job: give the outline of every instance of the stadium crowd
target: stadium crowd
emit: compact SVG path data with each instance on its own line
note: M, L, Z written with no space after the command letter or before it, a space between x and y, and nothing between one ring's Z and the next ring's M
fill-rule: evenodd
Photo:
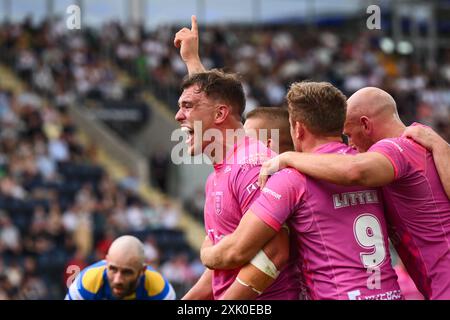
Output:
M427 66L417 62L412 55L386 54L380 47L381 35L376 33L344 33L338 30L299 31L299 26L243 27L228 27L208 27L200 34L201 40L200 55L206 68L224 68L229 71L238 72L242 77L247 98L246 113L258 106L280 106L285 104L285 95L290 84L300 80L327 81L337 86L348 96L363 87L370 86L378 87L391 93L397 102L400 114L406 123L417 121L433 127L450 141L450 51L440 52L434 71ZM142 33L119 40L115 55L118 64L129 70L139 79L151 85L145 88L150 88L176 110L180 80L186 73L186 69L177 51L172 45L174 32L162 28L152 32ZM121 35L124 30L117 25L111 24L101 34L114 30Z
M247 97L246 113L257 106L278 106L284 104L284 99L289 83L300 80L329 81L348 95L365 86L376 86L391 93L397 102L401 116L408 123L418 121L436 128L446 139L450 140L450 89L450 51L440 51L434 69L417 62L413 55L387 54L380 48L381 33L344 31L336 27L311 30L301 26L281 26L229 26L225 27L215 26L207 27L201 34L202 42L200 52L206 68L224 68L238 73L242 76ZM138 88L151 91L165 101L174 111L177 106L180 80L186 74L186 68L173 44L173 36L177 27L161 27L153 31L135 27L129 27L113 22L104 25L98 30L86 28L81 31L67 32L63 21L52 23L47 21L34 26L30 18L21 23L7 25L0 29L0 44L2 48L2 55L18 73L38 90L51 95L57 103L71 102L80 97L107 99L118 99L132 93ZM136 83L126 84L120 79L119 69L129 71Z

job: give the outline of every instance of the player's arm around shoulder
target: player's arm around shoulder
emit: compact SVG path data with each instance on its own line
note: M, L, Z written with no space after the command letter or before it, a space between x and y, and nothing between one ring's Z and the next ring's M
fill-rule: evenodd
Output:
M205 242L201 249L200 256L203 264L210 269L232 269L240 267L248 263L265 244L269 240L277 233L253 213L250 209L241 220L236 230L231 234L224 237L216 245L206 244Z
M280 230L283 224L292 212L293 213L304 191L303 175L290 169L286 169L273 176L245 214L234 232L220 240L220 242L213 246L209 243L205 242L201 250L201 259L204 265L212 269L233 269L247 264Z
M444 141L445 142L436 147L433 151L433 156L436 167L442 184L449 200L450 200L450 145Z
M402 136L411 138L418 143L432 152L433 157L435 165L439 175L441 181L443 185L448 198L450 199L450 145L437 133L429 127L417 126L411 126L407 128Z
M377 152L365 152L367 153L362 153L352 156L346 168L349 185L358 185L370 187L380 187L388 184L395 180L396 174L395 164L391 160L389 157L384 154Z
M327 181L335 184L344 185L380 186L391 182L393 178L392 173L392 166L386 157L380 154L370 153L366 153L354 155L347 154L319 154L300 152L286 152L264 163L259 178L259 183L262 187L266 184L268 177L279 170L288 167L292 168L313 178ZM379 171L381 167L384 171Z

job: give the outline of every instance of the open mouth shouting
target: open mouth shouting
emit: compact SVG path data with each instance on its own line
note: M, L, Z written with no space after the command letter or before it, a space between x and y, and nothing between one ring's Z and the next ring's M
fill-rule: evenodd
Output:
M188 135L186 142L188 145L192 145L193 144L194 136L194 129L190 127L186 126L181 126L181 130Z

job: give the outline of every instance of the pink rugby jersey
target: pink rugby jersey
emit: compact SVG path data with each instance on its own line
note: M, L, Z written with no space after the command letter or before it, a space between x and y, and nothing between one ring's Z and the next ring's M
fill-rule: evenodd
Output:
M205 228L207 233L214 244L218 243L223 237L233 232L237 227L242 217L252 203L260 194L257 182L261 166L264 161L276 155L257 140L246 137L230 151L223 164L214 165L214 171L208 178L205 189L206 197L204 212ZM289 263L283 269L277 279L258 299L283 300L294 300L299 299L300 286L299 273L297 268L295 255L291 255ZM231 285L239 272L239 268L232 270L214 270L213 277L213 287L214 299L219 299Z
M373 188L339 186L324 181L316 180L304 175L293 169L287 168L276 173L269 179L260 196L249 209L270 226L278 231L286 221L297 240L298 256L298 266L302 271L308 294L310 299L346 299L355 300L378 299L402 299L395 272L392 268L386 226L381 198L377 189ZM313 152L318 154L331 153L351 154L355 152L343 143L331 142L321 146Z
M450 299L450 202L446 195L435 166L432 154L420 145L408 138L390 138L379 141L370 148L369 152L378 152L386 156L393 165L395 173L395 180L390 184L382 188L387 212L386 218L389 226L389 236L408 272L419 290L426 299Z

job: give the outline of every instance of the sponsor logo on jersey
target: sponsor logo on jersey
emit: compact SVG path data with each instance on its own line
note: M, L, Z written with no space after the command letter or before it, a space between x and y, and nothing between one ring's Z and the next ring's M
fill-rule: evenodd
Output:
M222 214L223 192L219 191L215 193L215 213L218 215Z
M249 194L250 194L259 188L259 186L257 182L256 182L254 183L253 183L247 186L246 189Z
M272 196L278 200L279 200L283 197L281 195L270 189L266 187L264 187L262 191L264 193L266 193Z

